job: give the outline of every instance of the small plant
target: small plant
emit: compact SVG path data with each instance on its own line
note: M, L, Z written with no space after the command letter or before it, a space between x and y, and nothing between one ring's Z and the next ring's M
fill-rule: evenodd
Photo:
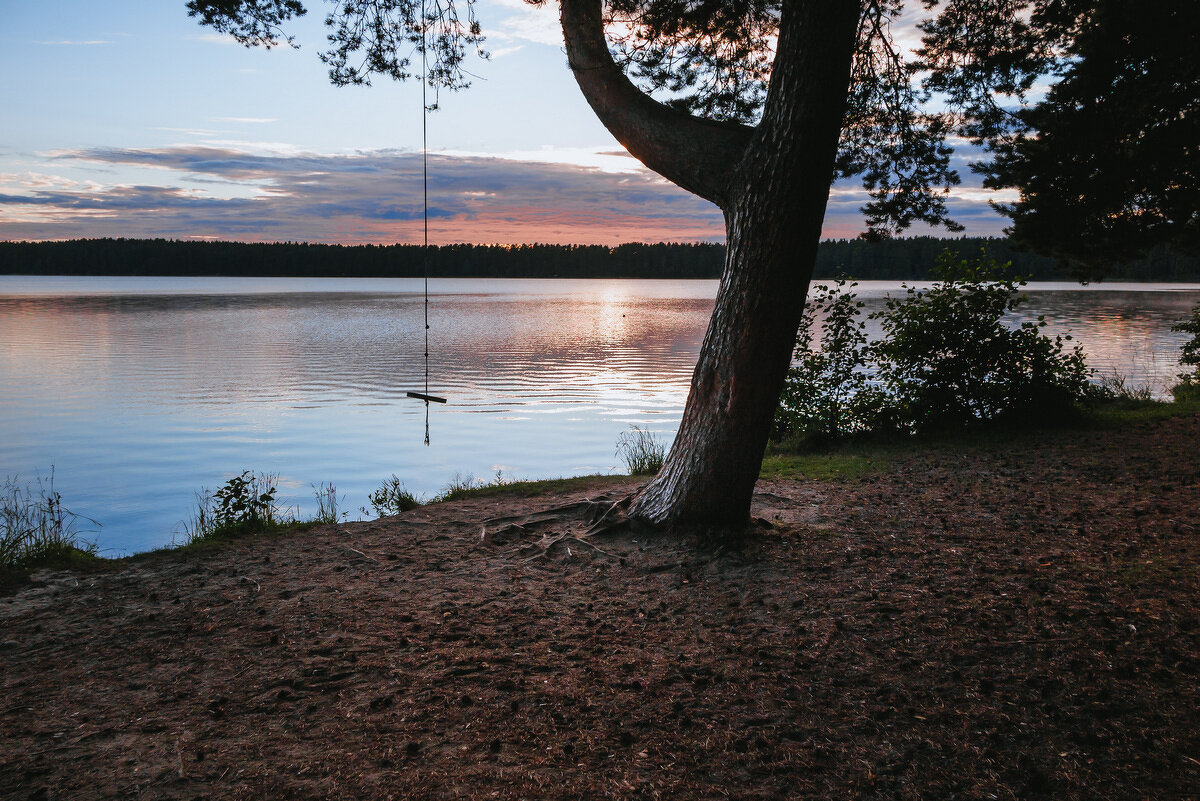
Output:
M650 431L636 425L631 425L630 430L619 435L616 446L616 453L626 464L630 475L653 475L658 473L664 463L666 452L666 445Z
M409 491L397 475L392 474L390 478L384 480L380 487L368 496L368 500L376 515L380 517L395 515L422 506L422 501ZM365 506L362 511L367 512Z
M477 489L487 486L482 480L476 479L472 473L463 474L456 472L435 498L433 502L440 502L458 499Z
M67 561L81 557L94 557L98 548L95 544L84 540L77 526L81 520L99 527L99 522L72 512L63 506L61 494L54 489L54 473L53 468L45 482L39 477L34 484L22 483L17 476L6 477L0 492L0 568L20 570L40 564Z
M833 285L817 285L813 295L806 304L798 331L793 364L788 373L773 424L774 438L778 441L819 441L836 439L869 428L879 399L877 390L872 387L868 370L870 348L860 310L864 305L852 290L857 285L840 279ZM821 337L819 345L815 343L818 320Z
M339 499L335 485L323 482L312 486L317 504L317 512L313 522L327 524L333 524L348 516L349 512L342 512L339 516L339 504L345 500L345 495Z
M191 521L184 523L184 533L189 543L230 536L263 533L291 521L284 516L276 504L277 476L273 474L257 474L250 471L245 472L230 479L218 490L211 492L206 488L197 493L195 509Z
M1138 385L1130 383L1125 375L1117 373L1100 377L1096 391L1102 398L1119 403L1140 404L1154 401L1154 393L1152 387L1146 384Z
M1171 326L1173 331L1191 334L1192 338L1183 344L1180 357L1180 364L1191 369L1178 375L1180 383L1171 390L1176 401L1189 401L1200 400L1200 304L1197 304L1192 310L1190 319Z

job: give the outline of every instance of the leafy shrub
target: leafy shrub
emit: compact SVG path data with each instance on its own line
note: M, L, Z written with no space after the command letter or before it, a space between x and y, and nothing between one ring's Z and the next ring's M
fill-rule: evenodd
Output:
M214 493L203 488L197 495L192 520L183 526L188 542L194 542L228 536L262 533L289 522L276 504L277 476L273 474L257 474L249 470L230 479Z
M1200 304L1197 304L1192 310L1190 319L1171 326L1173 331L1191 334L1192 338L1182 346L1180 364L1191 369L1178 375L1180 383L1171 389L1176 401L1185 401L1200 400Z
M1189 374L1183 374L1181 378L1180 382L1171 388L1172 395L1175 401L1180 403L1200 401L1200 377Z
M863 305L852 290L856 284L840 280L833 285L817 285L804 310L798 331L793 364L788 373L773 424L774 436L779 441L802 439L819 440L835 439L869 428L880 402L879 393L870 383L867 367L870 356L866 326L859 313ZM813 345L819 319L820 346Z
M1047 337L1039 330L1046 325L1043 317L1011 329L1001 319L1024 301L1018 290L1025 282L1006 276L1006 269L984 254L972 263L947 252L939 255L934 271L940 280L926 291L906 286L905 296L886 300L885 309L873 315L880 320L884 336L874 349L878 377L899 427L914 430L957 427L1020 413L1057 417L1067 413L1094 393L1081 349L1065 350L1064 341L1070 337Z
M648 430L636 425L631 425L630 430L619 435L616 447L616 453L626 464L630 475L654 475L660 470L665 460L666 448L664 443Z
M382 517L395 515L421 506L423 502L407 489L397 475L393 474L387 479L367 498L377 516Z
M81 520L99 527L96 521L74 513L63 506L61 494L54 490L53 469L45 482L39 477L34 484L22 483L17 476L6 477L0 492L0 569L23 570L38 564L69 560L79 557L94 557L97 551L96 544L84 540L78 526Z
M863 431L916 431L958 427L1018 414L1058 418L1099 396L1079 347L1067 351L1064 337L1051 338L1041 333L1045 319L1009 328L1002 319L1024 302L1018 291L1024 282L1006 276L1006 268L984 255L972 262L946 252L937 259L936 272L940 280L927 290L904 285L905 295L885 300L885 308L871 316L880 321L883 337L869 342L852 285L818 286L799 327L794 366L790 369L775 417L776 439L828 439ZM816 320L821 319L821 345L814 345Z

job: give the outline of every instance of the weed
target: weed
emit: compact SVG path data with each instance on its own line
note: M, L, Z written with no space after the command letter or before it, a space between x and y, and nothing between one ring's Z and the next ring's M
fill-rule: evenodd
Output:
M188 544L219 538L250 534L257 534L272 530L293 521L292 516L283 514L276 503L277 478L276 474L257 474L250 471L245 472L228 480L225 485L211 493L206 487L196 494L196 505L191 519L183 524L184 533Z
M378 517L395 515L421 506L423 502L406 488L404 484L396 474L392 474L389 478L383 481L380 487L368 496L368 500ZM362 512L367 513L366 507L362 507Z
M349 512L342 512L339 516L339 504L345 501L345 496L338 497L336 487L331 483L324 482L312 485L317 505L317 512L313 522L327 524L333 524L348 516Z
M632 424L630 430L621 434L618 438L616 446L616 453L626 464L630 475L654 475L660 470L665 460L666 448L664 443L648 430Z
M17 476L6 477L0 493L0 569L24 570L37 565L73 561L81 557L88 558L96 556L97 546L83 539L77 526L81 520L99 527L99 522L72 512L63 506L61 494L54 490L54 472L52 468L46 480L37 477L35 484L21 483Z
M475 478L472 473L463 474L456 472L438 495L431 502L440 502L459 499L475 490L488 486L486 482Z
M1154 391L1149 385L1132 385L1123 374L1113 373L1099 378L1098 393L1104 400L1122 403L1132 403L1137 404L1149 402L1154 400Z

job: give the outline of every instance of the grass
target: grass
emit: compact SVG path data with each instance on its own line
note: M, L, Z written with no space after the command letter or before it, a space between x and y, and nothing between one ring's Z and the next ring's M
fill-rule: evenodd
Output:
M516 497L534 497L596 484L618 484L628 482L628 476L593 474L584 476L536 480L505 480L501 483L487 482L477 482L470 487L460 486L448 497L445 492L430 502L440 502L471 497L493 497L510 495Z
M0 570L23 572L39 567L72 565L97 558L95 544L85 540L79 526L82 521L98 527L98 522L72 512L63 505L61 494L54 489L54 474L52 469L48 478L22 483L17 476L6 477L0 492Z
M1184 395L1173 401L1120 399L1100 404L1089 413L1087 421L1103 427L1153 421L1188 414L1200 413L1200 396L1191 397Z
M630 475L653 475L658 473L664 463L666 452L666 445L649 430L636 425L631 425L630 430L621 434L617 439L616 453L626 464Z
M8 583L38 567L79 567L109 561L98 559L96 546L83 537L79 524L100 525L67 509L54 487L52 471L50 477L23 484L15 477L8 477L0 488L0 583ZM882 473L894 459L922 451L985 449L1014 435L1014 425L1006 424L941 434L898 438L860 437L833 443L770 443L759 476L765 479L836 481ZM177 547L189 550L209 547L229 539L339 522L347 516L334 484L313 485L318 507L314 520L301 521L275 504L276 476L245 471L214 492L199 491L191 519L183 525L184 542ZM1200 393L1177 393L1176 402L1155 400L1135 392L1115 393L1069 425L1103 429L1153 422L1181 415L1200 414ZM619 485L628 482L628 476L596 475L515 482L498 472L492 481L482 481L469 474L457 474L428 504L474 497L534 497L600 484ZM379 516L407 511L426 502L409 492L394 474L369 498ZM649 433L635 427L631 437Z
M1099 391L1106 396L1105 404L1131 404L1135 405L1154 400L1154 392L1150 385L1137 385L1130 383L1124 375L1116 373L1099 378Z
M787 454L778 453L765 455L759 478L770 479L804 479L830 481L846 478L852 478L879 471L886 466L887 460L883 455L869 456L859 453L817 453Z
M312 522L319 524L335 524L350 514L344 511L339 514L340 504L345 501L345 496L338 498L336 486L328 482L312 485L317 503L317 512Z
M96 544L85 539L79 527L82 522L99 527L98 522L72 512L63 505L61 496L54 488L54 475L52 470L47 479L38 478L32 483L22 483L17 476L6 477L0 489L0 592L5 593L28 582L31 571L43 568L85 570L92 568L104 561L98 557Z

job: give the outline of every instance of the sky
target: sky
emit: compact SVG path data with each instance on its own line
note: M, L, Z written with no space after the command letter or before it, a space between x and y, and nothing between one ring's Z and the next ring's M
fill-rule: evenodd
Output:
M310 0L308 16L289 25L300 48L247 49L188 18L184 0L43 0L33 3L4 1L0 51L0 240L108 237L367 243L421 242L421 85L380 79L371 87L333 88L317 55L324 46L323 2ZM519 0L480 0L478 7L492 58L467 65L478 77L466 92L443 92L428 120L430 242L615 244L632 241L721 241L725 232L718 208L668 183L629 156L591 113L567 67L553 2L538 10ZM997 235L1005 225L960 159L965 186L956 189L950 207L969 235ZM855 237L862 229L863 192L853 182L833 188L824 228L825 237Z

